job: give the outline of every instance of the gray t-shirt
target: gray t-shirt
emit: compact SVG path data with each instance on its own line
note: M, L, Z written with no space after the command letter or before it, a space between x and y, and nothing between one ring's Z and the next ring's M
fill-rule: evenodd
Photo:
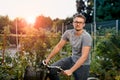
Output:
M62 39L63 39L70 42L70 44L72 48L72 56L71 56L73 61L76 62L80 57L82 53L81 54L82 48L82 47L87 46L92 46L92 39L89 33L84 30L82 34L79 36L75 36L75 31L76 30L72 29L70 30L64 31L66 32L62 35ZM90 65L90 53L87 59L83 65Z

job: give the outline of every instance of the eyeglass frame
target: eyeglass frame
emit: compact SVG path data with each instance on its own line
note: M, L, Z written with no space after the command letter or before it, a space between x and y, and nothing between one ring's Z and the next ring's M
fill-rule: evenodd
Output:
M73 21L73 23L78 24L84 24L85 22Z

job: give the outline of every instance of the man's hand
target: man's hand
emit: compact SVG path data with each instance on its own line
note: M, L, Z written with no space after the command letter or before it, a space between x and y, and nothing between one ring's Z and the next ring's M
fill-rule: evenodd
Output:
M48 64L50 59L45 59L44 62L45 60L45 64Z
M64 70L63 74L67 76L71 76L72 75L72 71L70 70Z

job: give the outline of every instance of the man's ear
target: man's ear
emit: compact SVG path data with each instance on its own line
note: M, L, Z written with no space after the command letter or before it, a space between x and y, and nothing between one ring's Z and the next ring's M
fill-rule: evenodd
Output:
M85 23L84 22L83 27L85 27Z

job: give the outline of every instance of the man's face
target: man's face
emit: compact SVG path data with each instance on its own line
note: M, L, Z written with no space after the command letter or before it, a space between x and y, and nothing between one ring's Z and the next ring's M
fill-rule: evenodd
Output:
M77 17L73 20L73 25L75 30L78 31L82 30L85 25L85 22L83 18Z

